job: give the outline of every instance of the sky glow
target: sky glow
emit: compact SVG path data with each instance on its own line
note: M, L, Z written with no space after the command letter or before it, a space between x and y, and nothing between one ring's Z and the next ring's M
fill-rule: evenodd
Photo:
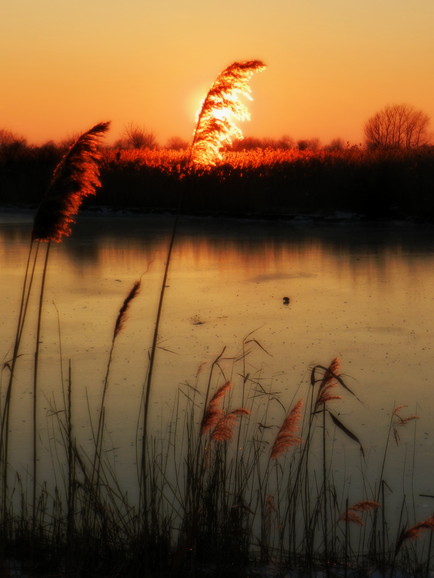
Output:
M268 70L250 80L254 101L248 104L252 119L241 127L245 136L308 138L319 137L324 144L338 137L355 144L363 140L363 124L371 115L388 104L409 103L434 118L434 2L430 0L365 0L361 2L345 0L311 0L307 2L288 0L182 0L37 0L15 0L4 3L0 11L0 68L2 80L2 96L0 100L0 127L22 135L35 144L66 139L103 120L112 120L112 128L108 140L119 138L127 125L133 122L154 132L161 144L174 135L190 141L194 130L196 109L219 73L234 61L260 59L266 63Z

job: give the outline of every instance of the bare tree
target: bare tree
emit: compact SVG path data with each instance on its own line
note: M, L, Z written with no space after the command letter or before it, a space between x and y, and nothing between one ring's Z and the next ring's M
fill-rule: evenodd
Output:
M368 148L412 148L427 144L429 138L428 129L430 121L430 117L424 113L407 104L401 104L399 105L390 105L378 112L367 121L364 128L365 137Z
M133 123L131 123L125 127L123 137L115 143L115 147L121 148L142 149L148 148L153 149L157 147L157 143L155 134L143 127L141 127Z

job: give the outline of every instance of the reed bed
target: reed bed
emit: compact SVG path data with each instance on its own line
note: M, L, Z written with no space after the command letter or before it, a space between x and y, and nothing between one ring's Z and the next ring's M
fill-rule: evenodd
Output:
M388 218L434 220L432 185L434 178L434 148L430 147L408 150L385 150L371 151L358 147L349 147L340 151L281 149L258 149L242 151L224 151L222 160L216 165L209 168L198 166L188 168L189 152L162 149L146 150L104 149L101 165L101 176L104 184L97 197L86 200L86 206L139 210L145 212L175 212L179 210L179 197L183 197L182 212L197 215L224 215L240 217L291 218L306 215L321 218L347 213L362 218ZM22 150L16 158L2 157L0 151L0 174L2 181L2 204L37 205L52 170L62 152L54 148L40 147Z

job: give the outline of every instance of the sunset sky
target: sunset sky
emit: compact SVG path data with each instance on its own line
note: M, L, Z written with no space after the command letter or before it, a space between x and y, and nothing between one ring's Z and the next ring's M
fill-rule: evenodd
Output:
M130 122L153 131L161 144L174 135L190 141L194 128L196 110L217 75L235 60L260 59L267 63L267 70L254 76L251 82L254 100L249 106L252 121L241 125L245 136L276 137L288 135L295 139L318 137L325 144L337 136L353 144L363 141L363 125L367 118L387 104L408 103L430 115L434 124L434 0L205 0L4 0L0 9L0 70L1 74L0 127L25 136L30 143L39 144L49 140L62 141L102 120L112 120L111 141L119 137Z

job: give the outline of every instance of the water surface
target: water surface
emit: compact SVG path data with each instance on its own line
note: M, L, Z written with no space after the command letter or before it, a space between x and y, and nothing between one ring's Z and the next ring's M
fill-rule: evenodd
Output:
M432 227L404 224L278 222L184 218L180 220L166 289L152 395L152 431L164 431L164 421L171 412L180 385L188 381L204 391L211 364L225 347L224 377L236 378L233 361L240 353L247 335L252 349L246 368L276 394L287 409L295 397L306 395L310 368L315 364L326 365L338 355L345 379L363 403L348 395L334 405L342 420L351 425L371 453L383 444L393 406L408 405L408 413L420 415L416 430L401 433L402 444L416 444L420 463L425 464L419 475L419 493L433 494L432 474L433 428L431 414L433 405L434 233ZM49 432L51 411L62 399L61 357L64 365L71 359L74 390L75 420L89 440L88 415L97 407L116 315L134 281L142 278L142 290L130 307L128 320L116 346L109 391L110 432L119 461L132 469L131 454L135 439L132 424L136 423L173 218L160 216L81 214L71 238L52 248L45 296L41 359L43 363L41 429ZM0 217L0 348L3 361L10 355L33 215L5 213ZM34 321L30 319L21 362L22 377L14 395L14 451L24 463L29 444ZM269 417L271 423L281 423L282 409ZM425 501L420 507L433 507Z

